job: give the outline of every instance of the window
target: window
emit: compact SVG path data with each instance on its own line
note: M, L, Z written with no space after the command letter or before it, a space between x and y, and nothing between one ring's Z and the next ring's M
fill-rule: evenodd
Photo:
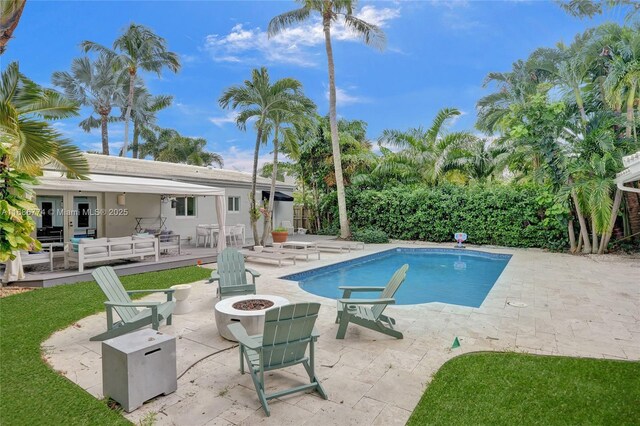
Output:
M196 206L195 197L176 197L176 216L187 217L196 217Z
M228 199L228 211L231 212L239 212L240 210L240 197L234 196L229 196Z

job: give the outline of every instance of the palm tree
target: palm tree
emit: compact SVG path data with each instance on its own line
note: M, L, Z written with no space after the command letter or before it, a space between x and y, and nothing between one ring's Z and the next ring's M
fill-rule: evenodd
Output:
M40 175L43 164L50 163L64 171L71 177L81 178L88 174L88 165L80 150L53 128L47 121L62 119L77 115L78 105L52 90L42 88L20 73L18 63L12 62L2 73L0 79L0 179L2 183L0 190L0 262L15 258L15 252L22 250L39 249L39 243L31 235L35 230L35 224L29 212L37 210L37 206L31 202L32 192L26 186L37 184L35 176Z
M63 89L66 96L81 105L90 106L99 117L99 120L92 115L79 124L88 133L92 128L101 127L102 149L102 155L109 155L108 122L119 121L119 117L111 116L113 106L124 105L125 98L123 82L119 76L120 74L113 71L116 64L111 56L101 55L94 61L86 57L74 59L71 66L71 72L54 72L52 78L53 84Z
M133 133L133 138L131 148L133 158L139 158L139 140L141 131L145 128L150 128L156 124L157 116L157 112L170 106L174 98L169 95L159 95L155 96L150 94L148 90L143 86L137 86L135 91L134 100L134 104L131 112L131 116L134 124Z
M382 146L387 145L400 150L396 152L386 151L382 161L377 165L371 174L381 177L390 175L406 183L415 183L419 182L431 185L436 185L445 173L458 167L455 160L461 157L463 150L474 138L469 132L446 132L446 127L452 118L460 115L460 111L454 108L444 108L438 112L431 126L427 130L421 127L410 129L406 131L390 130L384 130L382 135L378 142Z
M129 140L129 121L134 103L134 89L139 70L154 72L159 75L165 66L175 73L180 69L178 54L167 51L167 44L165 39L157 35L150 29L142 25L132 23L121 36L114 41L112 50L97 43L85 40L81 45L85 52L96 51L113 57L129 74L129 88L125 113L124 117L125 123L123 155L127 153Z
M174 136L168 140L165 146L159 153L157 160L162 161L187 164L198 166L205 166L216 165L219 167L223 167L223 160L220 154L208 152L203 149L206 147L207 141L203 138L197 138L181 136L176 132Z
M271 84L267 69L263 67L253 70L251 80L246 80L243 85L238 85L227 88L219 98L219 105L223 108L240 108L236 120L236 124L241 130L245 130L249 120L255 119L256 137L252 175L252 187L249 195L250 201L250 216L255 243L259 241L257 223L260 213L256 201L256 186L258 170L258 161L260 145L264 142L265 127L271 114L275 111L283 110L287 111L302 103L306 100L302 92L302 85L299 81L292 78L283 78Z
M453 158L451 162L455 167L462 171L466 177L478 182L484 182L496 177L505 170L510 153L506 147L496 145L492 143L488 143L485 139L473 137L469 141L467 145L462 147L461 151L457 152L457 158Z
M538 84L546 78L545 73L538 69L532 68L528 62L519 60L513 64L512 71L508 72L492 72L488 74L483 83L483 88L495 83L497 91L483 97L478 101L476 106L478 117L476 126L479 130L491 134L501 130L501 120L509 113L511 104L523 104L526 100L528 96L536 92Z
M31 170L47 163L51 163L75 176L85 176L88 172L88 165L81 152L70 140L65 138L57 131L49 125L48 120L58 120L78 115L78 105L55 91L41 87L20 73L18 62L12 62L2 73L0 85L0 142L11 151L11 166L20 169ZM8 160L3 157L3 165Z
M583 91L590 77L591 65L599 53L594 51L595 44L591 42L594 37L594 30L588 30L584 33L577 35L572 44L568 46L560 41L555 49L540 48L535 51L530 57L531 66L548 73L549 79L559 87L564 93L571 93L580 113L581 119L584 125L589 120L585 109Z
M626 130L626 138L634 137L637 142L637 134L635 134L635 125L634 108L640 97L640 26L635 28L622 28L616 35L616 39L612 41L608 74L604 81L605 96L614 109L619 110L625 104L627 121Z
M380 28L354 16L353 12L357 0L297 0L302 4L301 8L284 13L273 18L270 22L268 28L268 36L274 36L287 27L307 20L313 11L319 13L322 19L323 31L325 39L325 46L328 63L329 89L329 111L333 157L336 180L341 234L341 238L348 238L350 234L349 224L347 213L340 148L336 104L336 95L335 72L331 35L331 25L339 19L343 20L346 27L353 32L361 37L365 44L383 48L386 41L384 34Z
M0 6L0 55L5 52L7 44L11 38L18 24L26 2L26 0L3 0Z
M154 161L158 161L161 152L167 145L169 140L179 136L178 132L175 129L161 128L155 125L152 125L145 127L140 128L140 137L145 141L139 145L139 157L151 156Z
M294 126L304 126L310 121L310 117L315 111L315 104L309 99L301 95L297 102L292 102L287 109L282 109L274 110L268 117L267 126L265 134L273 133L273 161L272 165L270 194L264 219L263 235L260 244L264 245L267 238L273 226L272 217L274 203L276 182L278 171L278 158L279 146L284 145L287 152L297 153L298 148Z

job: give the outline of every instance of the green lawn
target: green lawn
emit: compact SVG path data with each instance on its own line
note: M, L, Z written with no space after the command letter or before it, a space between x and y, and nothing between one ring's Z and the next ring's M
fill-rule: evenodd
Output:
M542 356L510 353L479 353L464 355L450 360L438 371L409 420L408 425L525 425L529 424L616 425L640 424L640 363L634 362Z
M47 366L41 358L40 344L54 332L103 309L104 296L94 281L74 284L28 292L0 299L0 424L4 426L15 425L112 425L129 423L126 419ZM188 283L208 278L210 270L195 267L177 269L122 277L123 285L129 290L140 289L165 288L175 284Z

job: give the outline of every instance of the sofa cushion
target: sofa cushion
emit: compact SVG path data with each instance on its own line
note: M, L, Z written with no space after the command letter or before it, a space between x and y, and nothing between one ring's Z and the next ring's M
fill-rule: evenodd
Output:
M96 245L98 246L86 245L88 246L84 248L84 254L87 255L91 255L95 256L102 255L106 255L107 253L107 248L106 246Z
M111 243L129 243L132 241L132 237L128 236L124 237L116 237L110 238L107 240Z
M88 245L105 245L108 241L108 239L103 237L103 238L92 239L90 238L80 238L78 239L78 243L83 245L87 244Z
M114 252L131 251L132 249L132 244L117 244L111 246L111 251Z

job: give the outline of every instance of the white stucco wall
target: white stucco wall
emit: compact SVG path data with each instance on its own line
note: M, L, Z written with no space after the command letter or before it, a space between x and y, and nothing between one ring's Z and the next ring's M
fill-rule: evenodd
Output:
M166 229L171 230L185 241L191 236L191 242L195 243L196 229L197 224L208 224L219 223L215 207L215 197L196 197L196 217L177 217L175 211L170 202L161 203L161 195L138 193L125 193L125 206L118 206L117 201L118 193L108 193L96 194L90 193L97 196L99 209L105 214L97 218L98 237L117 237L131 235L135 232L136 217L156 218L161 215L167 218L165 223ZM225 189L225 199L226 225L232 225L245 224L246 237L251 242L252 237L251 225L249 215L249 189L241 187L230 187ZM274 208L274 227L279 226L284 219L293 222L293 202L276 202ZM70 201L74 195L82 195L77 192L44 191L40 194L36 189L36 195L62 196L65 200L65 205L71 205ZM228 212L227 201L229 196L240 196L240 212ZM263 223L262 218L258 221L258 234L262 234ZM154 223L147 221L142 223L150 226ZM268 190L268 188L260 188L259 192L260 196L262 189ZM291 195L290 191L279 191Z

